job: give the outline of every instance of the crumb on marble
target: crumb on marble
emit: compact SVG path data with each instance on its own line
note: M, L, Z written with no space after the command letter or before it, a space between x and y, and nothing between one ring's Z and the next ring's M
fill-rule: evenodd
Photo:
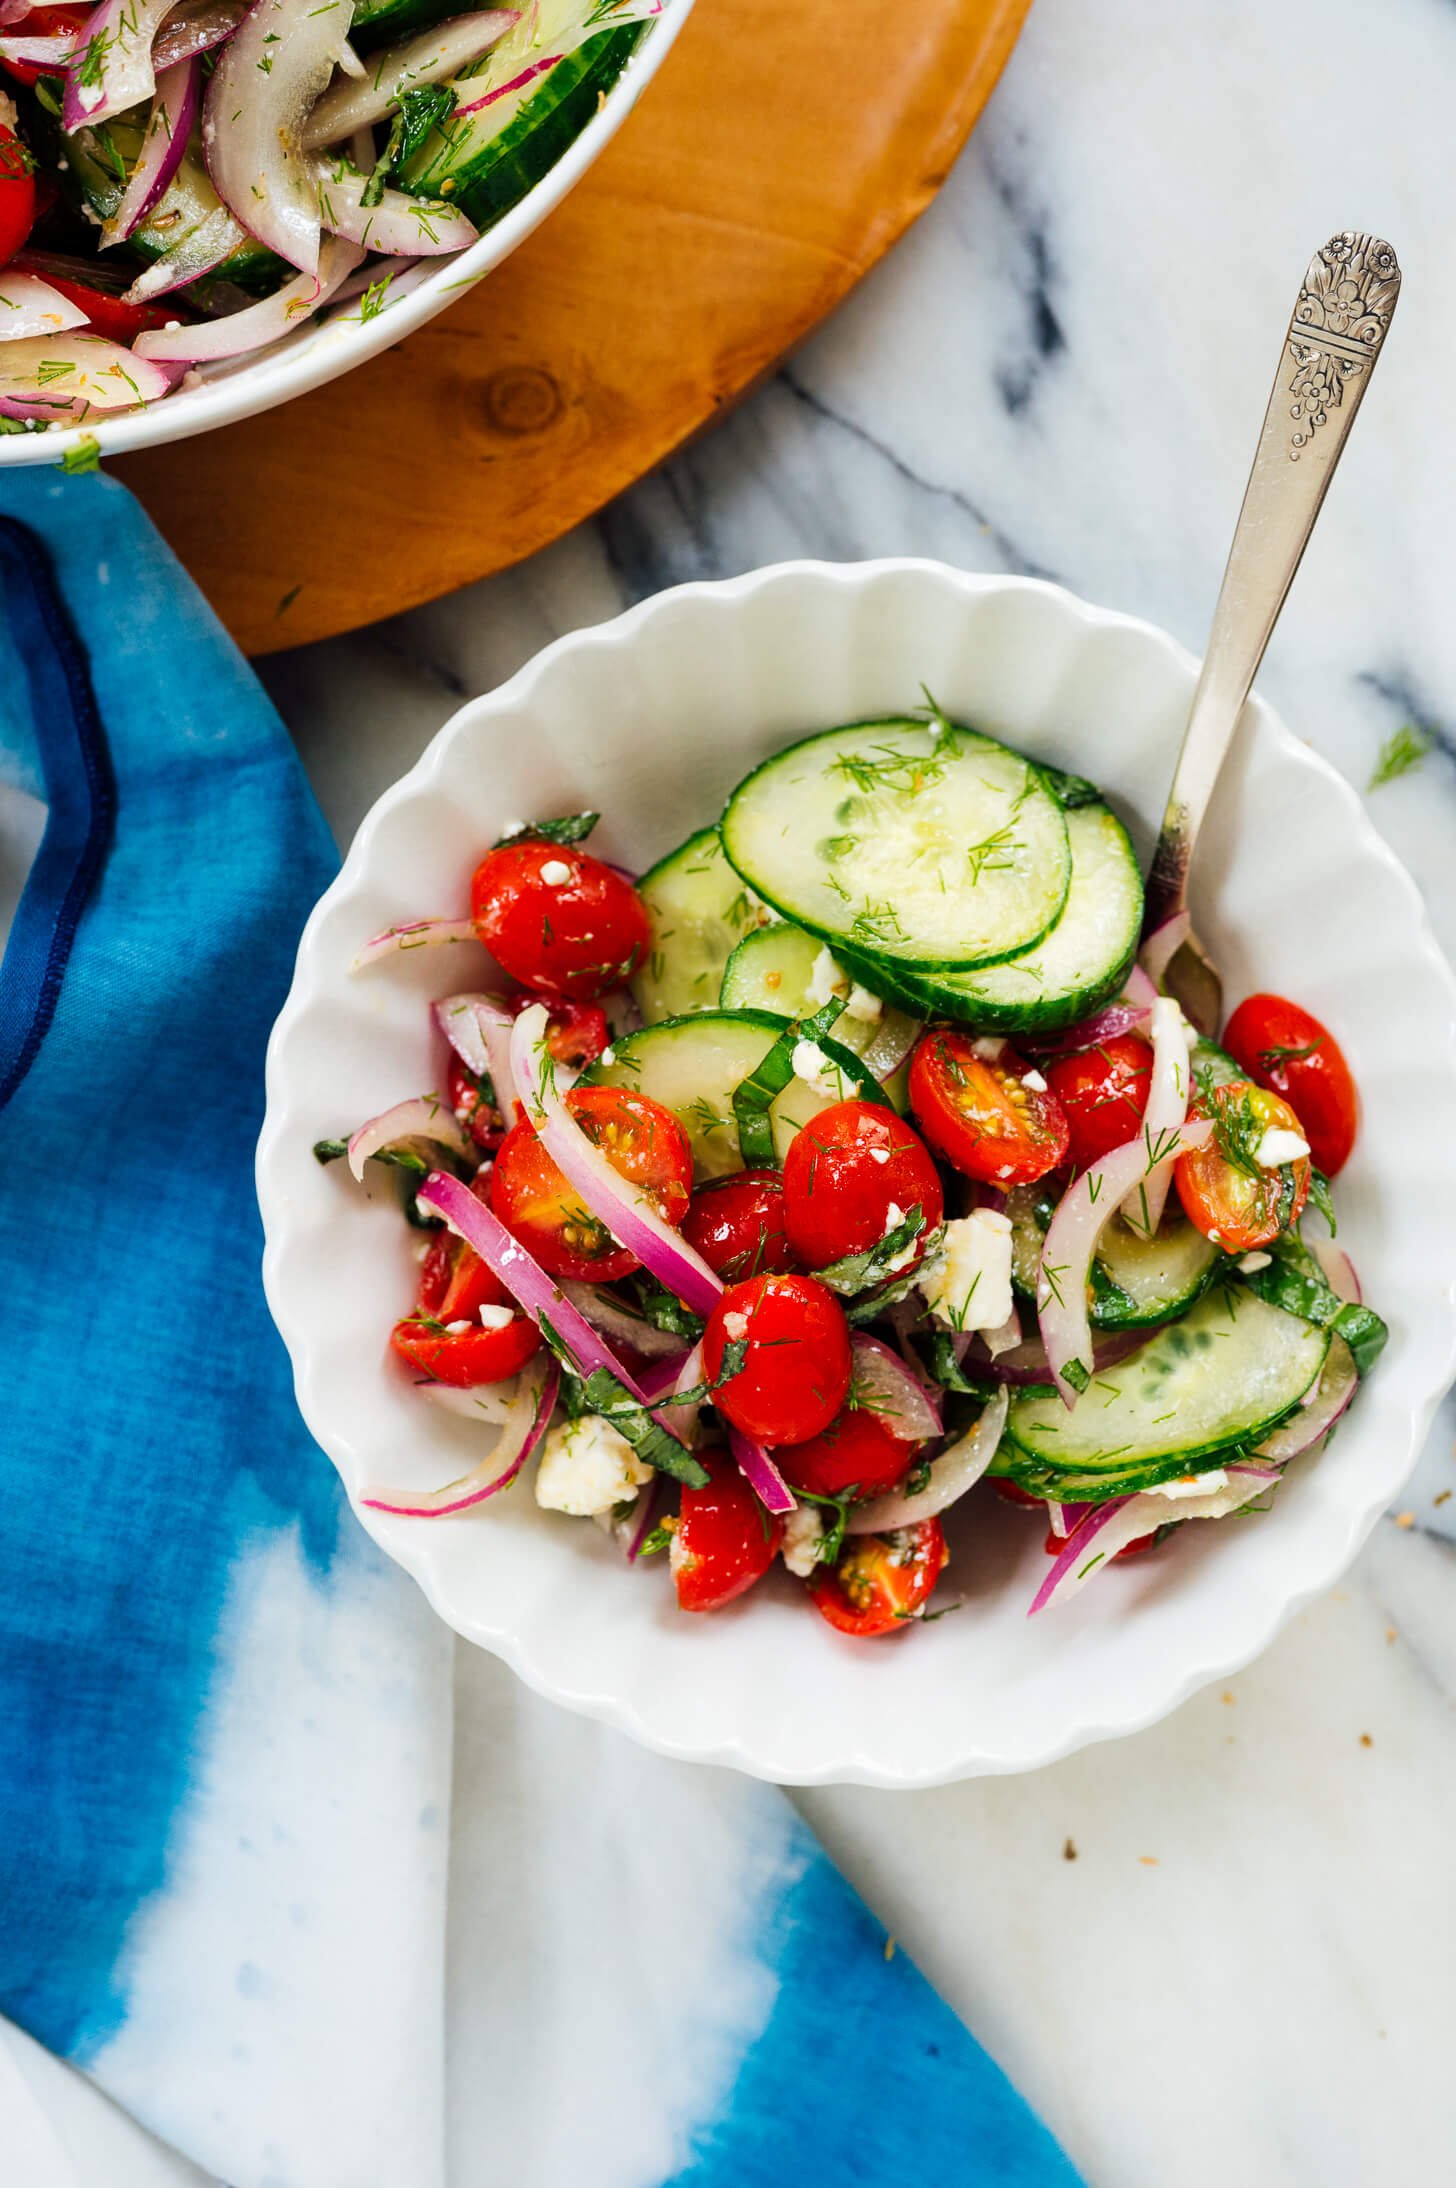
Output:
M1078 1850L1072 1838L1068 1836L1064 1842L1063 1853L1063 1859L1068 1862L1075 1861L1078 1857Z
M1436 1507L1440 1507L1451 1498L1453 1491L1449 1488L1440 1492L1434 1497L1433 1502Z
M1369 1748L1373 1747L1373 1740L1370 1734L1362 1732L1359 1737L1360 1743L1362 1747Z
M1146 1866L1156 1866L1160 1865L1158 1857L1144 1855L1139 1857L1140 1864Z
M1385 1630L1385 1639L1388 1644L1392 1644L1396 1642L1397 1638L1397 1630L1393 1627L1387 1627Z
M1228 1706L1236 1705L1236 1696L1232 1691L1226 1690L1220 1696L1221 1703Z
M1395 1515L1395 1523L1398 1527L1408 1530L1413 1527L1415 1516L1412 1511L1405 1511Z

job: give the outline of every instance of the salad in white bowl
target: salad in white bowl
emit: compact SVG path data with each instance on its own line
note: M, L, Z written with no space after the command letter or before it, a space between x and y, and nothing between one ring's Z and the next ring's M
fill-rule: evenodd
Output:
M600 1523L638 1566L663 1551L680 1609L711 1613L747 1594L780 1559L830 1626L860 1640L902 1633L939 1610L947 1512L996 1493L1041 1516L1051 1565L1027 1605L1036 1614L1191 1527L1267 1508L1291 1462L1320 1450L1387 1338L1338 1245L1330 1184L1356 1144L1356 1088L1335 1033L1290 1000L1256 992L1218 1029L1194 1029L1159 981L1186 921L1141 940L1144 892L1127 830L1093 785L955 721L932 703L910 713L817 732L779 749L735 787L723 809L635 880L591 851L594 812L513 823L476 865L467 913L397 925L363 946L357 971L374 981L424 949L475 980L434 1001L441 1076L314 1153L401 1172L404 1215L421 1230L417 1286L391 1332L398 1375L481 1426L482 1454L469 1474L428 1491L368 1484L363 1504L422 1522L480 1514L531 1465L538 1506Z

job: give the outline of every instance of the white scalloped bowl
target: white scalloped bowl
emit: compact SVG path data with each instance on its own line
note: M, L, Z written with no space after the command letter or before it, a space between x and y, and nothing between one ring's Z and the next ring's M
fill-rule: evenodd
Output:
M533 189L465 251L440 259L415 287L391 297L387 308L365 322L356 313L322 316L260 351L200 368L197 383L142 408L68 428L0 437L0 465L58 464L68 452L93 439L105 458L178 441L261 413L331 381L416 331L501 263L531 235L589 169L626 120L683 27L695 0L663 0L662 8L591 120Z
M1344 781L1255 699L1217 794L1197 865L1196 920L1225 966L1231 1000L1258 986L1294 994L1338 1031L1363 1092L1362 1140L1338 1188L1343 1237L1392 1333L1387 1353L1324 1457L1295 1471L1266 1517L1183 1530L1161 1554L1111 1572L1059 1613L1024 1615L1045 1568L1040 1527L983 1489L951 1513L943 1600L964 1597L960 1613L885 1642L855 1643L833 1634L781 1572L726 1613L682 1616L663 1567L631 1570L595 1527L538 1511L527 1480L477 1512L441 1522L358 1514L457 1632L503 1657L531 1687L676 1757L729 1764L777 1781L912 1787L1039 1766L1090 1742L1143 1728L1255 1657L1301 1604L1337 1579L1407 1475L1456 1360L1456 1287L1440 1243L1456 1235L1456 1156L1428 1120L1456 1114L1456 988L1414 889ZM797 564L669 592L598 628L561 639L500 690L463 708L372 812L303 935L293 989L273 1035L259 1164L268 1299L293 1358L302 1413L356 1500L363 1481L445 1482L468 1464L470 1425L431 1409L389 1368L384 1335L412 1296L411 1244L387 1180L367 1195L312 1160L311 1144L438 1080L427 1000L468 980L473 946L400 957L353 979L346 970L361 939L391 923L462 907L474 862L508 815L600 807L602 852L638 869L708 819L747 768L803 731L914 704L923 680L949 712L1104 785L1147 851L1195 681L1195 662L1161 632L1037 582L968 575L926 561Z

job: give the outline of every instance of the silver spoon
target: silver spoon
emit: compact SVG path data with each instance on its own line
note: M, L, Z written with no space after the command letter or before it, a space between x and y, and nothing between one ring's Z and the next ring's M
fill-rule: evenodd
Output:
M1147 937L1187 912L1188 877L1198 830L1238 721L1374 368L1398 298L1402 274L1390 243L1368 234L1342 230L1318 252L1305 274L1285 341L1228 560L1148 882L1145 927ZM1162 982L1199 1030L1212 1035L1221 1021L1222 983L1216 967L1190 926L1168 961Z

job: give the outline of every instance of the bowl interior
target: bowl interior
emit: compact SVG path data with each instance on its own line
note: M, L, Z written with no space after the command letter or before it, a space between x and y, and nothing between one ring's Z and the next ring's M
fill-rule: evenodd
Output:
M1393 1336L1384 1361L1324 1457L1294 1470L1265 1517L1183 1530L1162 1553L1108 1575L1066 1609L1029 1621L1024 1613L1045 1567L1039 1526L982 1490L949 1515L952 1562L940 1595L962 1609L893 1643L854 1644L831 1633L779 1574L736 1609L702 1620L678 1614L665 1572L630 1570L596 1529L538 1512L526 1481L479 1513L438 1523L361 1515L460 1632L505 1656L534 1686L672 1753L730 1762L781 1780L915 1784L1044 1762L1088 1740L1150 1723L1200 1684L1246 1663L1303 1598L1335 1578L1413 1463L1429 1412L1451 1370L1454 1290L1431 1258L1456 1216L1456 1160L1417 1125L1456 1101L1456 993L1408 879L1370 827L1348 786L1255 701L1217 794L1197 866L1196 921L1225 966L1230 1003L1256 986L1293 994L1336 1029L1365 1105L1361 1143L1339 1187L1341 1234ZM475 945L408 955L351 980L346 969L361 939L391 922L459 909L474 862L507 816L600 806L603 854L639 868L710 819L748 766L801 731L915 704L923 682L947 711L1102 783L1147 852L1192 691L1194 663L1163 635L1032 581L975 578L920 562L846 566L792 565L720 586L688 587L554 647L504 689L465 708L364 824L341 877L315 912L270 1056L268 1120L259 1156L270 1300L294 1358L305 1417L347 1482L442 1483L471 1462L470 1425L437 1413L391 1371L383 1340L411 1296L411 1244L386 1179L363 1193L311 1161L311 1143L438 1079L427 1001L482 977Z

